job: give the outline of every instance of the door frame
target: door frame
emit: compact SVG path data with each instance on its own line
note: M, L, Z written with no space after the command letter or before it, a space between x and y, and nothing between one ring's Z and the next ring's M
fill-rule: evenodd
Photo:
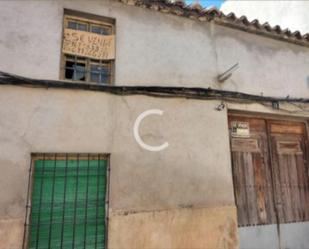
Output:
M305 145L307 150L309 151L309 117L299 117L266 113L251 112L243 111L229 110L227 113L227 119L229 123L229 118L230 117L237 117L250 118L261 119L265 120L266 130L265 130L267 137L267 143L268 157L271 176L272 192L274 205L276 218L275 218L278 229L279 236L280 234L280 222L279 213L277 209L276 198L276 187L274 175L274 169L272 165L274 160L272 154L270 130L270 125L272 121L277 122L275 121L290 122L295 122L304 124L305 128ZM232 149L230 131L229 132L230 153L231 161L231 165L232 175L234 176L233 168L232 163ZM309 156L305 155L305 164L309 172ZM233 185L235 205L236 205L236 196L235 192L234 179L233 180Z
M271 176L271 180L273 200L275 219L274 218L275 223L272 225L276 226L278 242L278 247L282 249L281 230L281 225L286 223L280 223L279 211L276 202L277 197L276 194L277 189L274 176L274 172L273 161L274 161L272 153L271 141L271 137L270 126L272 122L280 121L291 122L295 122L304 124L305 129L304 134L305 146L305 150L309 152L309 117L291 116L279 114L266 113L254 112L235 110L228 110L227 115L228 127L230 127L229 120L230 117L237 117L262 119L265 120L265 126L266 124L265 130L267 137L267 142L268 158ZM236 206L236 196L234 178L234 174L232 152L230 128L229 129L230 156L231 163L231 167L233 180L233 190L234 194L235 204ZM305 162L305 166L309 175L309 155L304 155Z

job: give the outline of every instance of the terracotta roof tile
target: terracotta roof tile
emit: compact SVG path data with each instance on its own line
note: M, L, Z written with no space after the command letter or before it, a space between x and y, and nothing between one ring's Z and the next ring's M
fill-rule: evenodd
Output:
M187 7L192 10L197 10L199 11L203 10L203 6L198 3L193 3Z
M278 34L280 34L282 31L281 27L278 25L277 25L273 27L273 30Z
M308 33L304 35L303 34L302 39L306 39L309 43L309 33Z
M256 19L250 22L246 16L237 17L233 12L226 14L214 7L208 8L204 8L198 3L187 5L182 1L178 0L173 2L166 0L116 0L126 4L150 9L158 11L165 13L168 13L193 19L201 21L213 21L219 25L227 26L231 28L239 29L244 31L257 34L292 43L309 47L309 33L303 35L298 31L292 32L288 29L283 29L278 25L272 27L268 22L262 24Z

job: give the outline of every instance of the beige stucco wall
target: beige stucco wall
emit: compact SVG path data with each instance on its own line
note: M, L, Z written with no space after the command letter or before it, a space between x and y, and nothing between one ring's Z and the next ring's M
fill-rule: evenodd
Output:
M167 248L158 246L165 243L172 248L177 248L184 243L183 238L190 234L187 242L201 249L204 245L219 245L213 248L237 248L237 236L227 237L229 247L222 247L222 229L228 234L235 234L236 219L229 148L229 139L227 123L227 108L220 111L215 110L221 101L210 101L181 99L167 99L139 96L122 97L100 92L77 90L47 89L10 86L0 86L0 163L1 167L0 186L0 237L0 249L18 249L22 240L29 166L32 152L98 152L111 154L110 197L109 215L110 213L109 242L111 248L139 248ZM136 142L133 135L133 125L138 115L146 110L155 108L164 110L163 116L149 116L141 124L140 133L143 140L152 145L159 145L165 141L169 142L169 147L161 152L150 152L143 149ZM273 113L268 107L258 105L226 103L228 108Z
M178 248L182 245L191 245L201 249L206 244L218 248L237 248L237 234L235 239L236 214L234 202L227 121L227 109L304 117L309 115L293 105L283 105L286 111L275 111L266 106L255 104L226 103L226 108L221 111L215 109L222 101L208 101L181 99L163 99L141 96L122 97L104 93L78 90L67 90L0 86L0 239L0 249L19 249L22 239L30 156L31 152L98 152L111 154L111 163L109 244L111 248L168 248ZM309 64L309 49L218 26L107 1L0 1L0 70L36 78L58 79L60 74L60 56L63 9L66 8L116 18L116 85L154 85L211 87L257 94L298 97L309 97L307 79ZM141 123L141 136L147 143L156 145L168 140L170 145L166 150L155 153L146 151L137 144L133 136L133 124L138 115L143 111L154 108L164 110L163 116L150 116ZM216 76L237 62L241 66L225 84L216 83Z
M12 219L21 221L24 219L30 155L33 152L94 152L111 153L110 214L121 221L123 212L144 213L188 208L199 209L226 206L234 209L234 201L230 162L229 145L226 110L216 112L215 107L221 102L178 99L163 99L140 96L121 97L98 92L75 90L62 90L1 86L0 95L0 152L1 177L0 186L0 217L4 220ZM157 108L164 111L163 116L150 116L142 122L140 130L142 140L155 146L167 140L170 145L166 150L154 153L144 150L138 145L133 136L133 123L142 111ZM236 213L225 213L236 222ZM20 222L16 222L10 229L18 230ZM4 224L0 229L4 233L8 228ZM17 245L21 242L21 238L13 240ZM185 229L178 232L181 237ZM118 225L125 224L122 220ZM211 219L205 225L212 223ZM141 238L146 234L140 233ZM190 226L194 231L194 226Z
M128 243L131 248L144 248L155 249L162 248L166 249L177 248L216 249L228 249L237 248L238 244L237 237L237 223L235 222L236 208L229 206L222 206L213 208L183 209L169 210L157 212L145 212L127 215L117 215L110 217L110 225L109 248L113 249L124 248L129 248ZM143 235L139 236L142 230Z
M0 8L0 70L38 78L58 79L60 74L60 62L63 9L66 8L109 17L116 19L116 84L133 85L154 85L194 86L220 88L257 94L297 97L309 97L309 84L307 80L309 73L309 48L291 44L204 22L199 22L185 18L141 8L126 5L112 1L104 0L100 1L0 1ZM216 77L238 62L241 67L223 84L217 83Z

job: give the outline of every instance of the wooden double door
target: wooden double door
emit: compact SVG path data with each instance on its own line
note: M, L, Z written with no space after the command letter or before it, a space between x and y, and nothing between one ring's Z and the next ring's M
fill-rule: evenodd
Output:
M232 162L233 177L235 198L238 215L238 222L239 226L245 226L267 224L280 224L285 223L309 221L309 192L308 159L309 155L308 146L308 135L305 122L283 121L269 119L231 115L229 118L229 122Z

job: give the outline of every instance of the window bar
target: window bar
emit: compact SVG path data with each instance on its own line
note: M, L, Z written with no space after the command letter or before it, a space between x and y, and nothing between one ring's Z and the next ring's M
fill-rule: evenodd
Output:
M55 185L56 171L57 154L55 154L54 159L53 175L52 192L51 209L50 217L49 234L48 249L52 248L51 247L51 240L52 230L53 216L54 200Z
M109 204L110 192L110 188L108 187L106 188L105 197L105 208L104 212L105 220L105 232L104 234L105 236L103 240L104 246L104 248L107 248L108 242L108 233L109 215L108 208ZM109 186L110 184L110 165L108 160L107 164L106 175L105 181L106 179L106 186Z
M24 232L23 239L22 248L25 249L26 245L26 239L28 232L28 225L29 219L28 214L29 216L29 210L31 206L30 201L30 196L31 184L32 170L32 166L33 164L31 159L30 162L29 170L28 183L27 193L26 206L26 210L24 226Z
M86 193L85 210L85 214L84 235L84 249L86 249L87 233L87 219L88 211L87 213L88 203L88 196L89 180L89 176L90 160L90 156L88 153L88 161L87 170L86 187Z
M99 75L99 82L97 83L102 84L103 83L102 80L102 72L101 74L103 66L103 62L101 58L99 61L99 68L100 66ZM100 33L102 36L104 34L103 27Z
M98 159L97 172L97 190L96 195L97 193L96 198L96 219L95 223L96 221L95 237L95 249L97 249L97 245L98 229L98 214L99 206L98 208L99 202L99 180L100 176L99 178L100 172L100 155L98 155Z
M85 62L85 81L87 82L91 82L91 65L90 61L91 61L90 59L86 59ZM87 22L87 32L91 32L91 26L90 22Z
M85 81L87 82L91 82L91 63L89 59L85 59Z
M73 76L73 80L77 80L77 55L75 55L74 57L74 61Z
M66 154L66 160L65 171L64 188L63 205L62 223L61 236L61 240L60 247L61 249L63 248L64 232L64 226L65 214L66 198L66 192L67 180L67 176L68 160L68 154Z
M74 249L75 245L75 240L76 224L76 220L77 204L78 187L79 175L79 153L77 156L77 166L76 181L75 198L74 209L74 213L73 230L73 236L72 249Z
M100 59L99 64L99 75L98 84L102 84L102 63Z
M99 69L100 67L99 74L99 82L97 83L102 84L103 83L102 80L102 70L103 66L102 63L103 65L102 60L101 58L99 61Z
M41 177L40 192L39 207L38 220L36 226L37 224L36 235L36 247L34 248L38 248L39 244L39 242L40 236L39 238L40 228L41 212L40 212L42 204L42 200L43 184L44 180L43 178L45 174L45 153L43 156L43 160L42 173Z
M77 55L74 55L74 68L73 77L75 81L76 79L75 78L76 74L75 69L76 71L77 65ZM78 30L77 23L76 22L76 26L75 29Z

